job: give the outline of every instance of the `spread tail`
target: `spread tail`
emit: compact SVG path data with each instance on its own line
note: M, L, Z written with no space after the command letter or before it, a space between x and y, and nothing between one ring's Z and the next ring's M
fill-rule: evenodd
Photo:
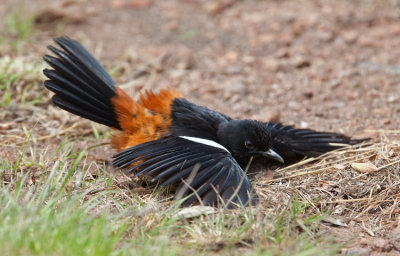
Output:
M58 49L52 46L48 46L48 49L53 52L56 56L45 55L44 59L53 69L45 69L43 72L48 79L43 83L47 88L56 94L51 98L54 104L67 111L85 118L117 129L121 129L115 108L111 100L117 93L115 83L102 66L83 46L76 41L66 37L59 37L54 40L62 49Z
M161 90L158 94L148 91L141 95L141 102L136 102L121 89L116 84L97 60L78 42L67 37L62 37L54 39L60 49L52 46L47 47L56 56L45 55L44 60L54 69L45 69L43 72L48 79L43 84L56 94L51 98L54 104L67 111L98 123L124 131L114 135L112 141L113 147L122 150L138 144L157 139L167 134L171 121L171 105L175 98L182 96L179 92L173 89Z

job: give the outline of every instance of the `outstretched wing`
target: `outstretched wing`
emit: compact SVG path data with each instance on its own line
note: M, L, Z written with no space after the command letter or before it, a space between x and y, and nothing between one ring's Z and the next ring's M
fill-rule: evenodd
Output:
M246 174L229 152L229 151L219 144L213 141L192 137L175 137L171 136L137 145L121 152L114 157L113 165L120 168L128 168L125 172L145 176L152 177L152 180L160 182L161 186L168 186L172 184L178 184L177 192L175 196L179 198L188 196L184 203L186 206L200 200L204 205L215 205L221 201L231 207L235 204L239 204L256 203L257 197L253 191L252 185Z
M286 159L298 156L314 157L344 146L359 143L364 140L352 140L348 137L341 134L325 132L319 132L308 129L298 129L291 126L285 126L279 123L265 123L270 130L272 139L273 139L272 146L273 149L286 160Z

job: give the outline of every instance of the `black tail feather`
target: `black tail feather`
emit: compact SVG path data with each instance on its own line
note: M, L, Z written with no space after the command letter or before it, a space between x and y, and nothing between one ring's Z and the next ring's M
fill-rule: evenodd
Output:
M44 84L47 88L55 93L52 99L53 103L63 109L72 113L88 119L114 128L121 129L115 112L114 107L111 103L111 98L116 95L115 83L98 61L81 45L78 42L66 37L55 38L55 41L64 51L51 46L47 48L57 56L55 57L47 55L43 58L53 69L44 69L44 75L50 80L46 80Z

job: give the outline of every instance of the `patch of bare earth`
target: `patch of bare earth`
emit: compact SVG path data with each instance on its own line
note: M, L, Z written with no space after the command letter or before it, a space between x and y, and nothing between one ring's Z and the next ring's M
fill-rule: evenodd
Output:
M400 189L400 176L399 172L400 150L399 142L400 134L400 38L399 1L326 1L322 0L278 1L158 1L118 0L58 1L40 0L41 4L29 11L35 16L35 33L19 54L40 59L52 36L66 35L79 40L89 49L110 69L117 66L116 79L132 95L143 89L178 88L189 100L237 118L247 118L277 121L303 128L339 132L359 138L368 137L374 138L370 143L330 153L325 156L273 171L264 168L255 177L255 185L265 212L293 200L296 196L310 203L309 214L329 211L330 215L318 230L334 235L337 242L348 242L348 247L342 251L342 255L397 255L400 251L399 213ZM28 127L37 140L37 147L54 148L64 135L91 138L92 130L90 124L45 103L32 108L15 105L1 111L2 158L11 159L16 155L16 146L24 141L23 126ZM110 159L114 153L108 145L93 151L93 157L101 160ZM369 163L375 166L365 171L353 163ZM0 11L3 15L16 3L10 0ZM0 47L0 55L10 54L11 50L7 47ZM43 101L47 102L49 94L44 92Z

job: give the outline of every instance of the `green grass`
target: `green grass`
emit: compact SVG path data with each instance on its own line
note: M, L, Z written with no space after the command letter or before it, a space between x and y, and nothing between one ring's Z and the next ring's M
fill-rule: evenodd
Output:
M59 189L52 190L51 184L41 190L43 191L31 194L27 191L21 191L22 180L17 185L15 192L4 188L0 197L1 205L5 206L0 212L0 223L3 227L0 231L0 246L4 255L108 255L113 251L127 226L124 222L112 222L113 216L101 216L97 217L91 216L88 212L91 206L92 202L81 204L84 194L80 195L65 195L61 194Z
M199 31L197 29L191 28L193 29L188 29L180 34L179 37L180 41L181 41L185 42L190 40L194 38L197 34L198 36Z
M45 92L43 87L38 87L37 84L42 82L43 78L42 71L45 66L44 62L32 62L20 57L12 58L5 56L0 58L0 106L20 105L24 106L29 105L34 105L41 102L41 98Z
M94 196L88 197L89 188L81 191L73 188L72 179L76 185L78 172L84 172L86 168L84 157L86 153L82 151L77 151L68 143L64 143L56 152L61 156L54 162L42 157L44 155L30 154L22 151L16 162L7 164L3 158L1 170L3 177L14 177L8 182L2 182L0 193L0 226L0 247L3 255L110 255L127 229L128 223L122 219L117 219L118 214L96 215L90 212L99 205L101 193ZM46 173L34 179L34 172L42 170L42 166L50 166L42 171ZM30 148L28 152L35 152L35 148ZM116 255L121 255L116 250Z
M0 145L0 226L0 250L2 255L186 255L273 255L336 255L341 247L320 234L318 228L323 215L311 215L308 210L309 204L295 198L290 202L282 204L280 208L274 208L265 204L255 207L230 210L219 208L215 209L215 213L186 219L175 215L181 210L178 204L165 199L165 195L148 190L143 194L137 194L122 185L115 175L109 172L110 166L97 160L94 150L101 146L110 151L109 145L100 143L110 136L109 132L96 125L92 125L92 134L85 137L75 138L75 141L88 141L88 147L84 148L66 136L60 141L36 141L41 134L36 134L44 124L39 122L34 124L26 123L21 127L30 127L21 130L19 136L24 137L23 144L9 142ZM41 103L45 109L48 98L42 98L47 93L40 84L43 79L41 72L44 64L30 63L21 58L11 59L2 57L0 62L0 104L4 107L24 108ZM15 152L12 157L3 157L6 151Z
M341 246L323 242L317 231L317 227L323 215L310 216L305 213L309 205L296 199L273 212L266 213L261 207L245 208L235 210L217 209L214 214L187 219L174 216L180 209L176 202L165 205L157 204L157 199L139 198L128 190L116 188L114 176L107 173L107 166L88 161L87 157L91 149L78 149L66 136L56 150L39 151L28 137L25 145L20 147L18 156L13 163L2 159L0 174L3 180L0 190L0 249L4 255L186 255L188 251L198 255L214 254L229 255L322 255L336 255ZM155 210L144 211L156 202ZM92 178L92 172L97 173L97 179Z
M6 27L10 33L14 35L18 40L27 40L31 34L32 32L32 28L34 17L28 15L27 17L24 13L18 12L13 12L15 13L8 14L5 18L5 23Z
M28 13L24 10L22 6L8 13L3 19L4 28L5 32L4 31L5 36L0 42L10 45L12 49L18 52L31 38L35 31L34 26L34 15Z

